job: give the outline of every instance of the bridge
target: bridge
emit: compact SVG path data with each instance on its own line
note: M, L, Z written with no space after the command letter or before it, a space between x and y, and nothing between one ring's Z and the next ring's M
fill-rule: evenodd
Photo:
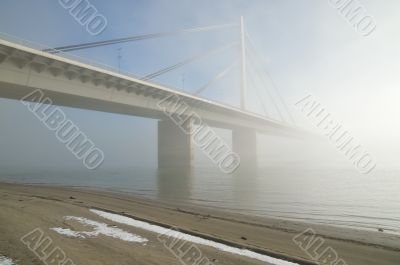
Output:
M144 77L138 77L107 66L95 63L75 56L69 52L76 50L131 41L142 41L149 38L181 34L187 34L204 30L218 30L228 25L199 28L165 33L143 35L106 41L72 45L56 48L46 48L29 42L3 35L0 39L0 97L19 100L32 91L40 89L53 100L53 104L63 106L144 117L158 120L158 161L159 167L191 166L193 145L189 135L183 133L165 114L158 104L162 100L172 96L181 98L208 126L232 130L232 149L241 157L241 165L252 166L256 163L256 132L293 137L302 133L290 123L246 110L246 97L247 91L245 34L243 20L237 25L240 30L241 64L241 95L240 106L231 106L200 97L198 93L192 94L180 91L152 81L154 77L189 63L200 58L230 47L231 45L190 58L173 66L166 68ZM222 77L229 68L219 74L215 79ZM198 92L207 89L207 85L200 88Z

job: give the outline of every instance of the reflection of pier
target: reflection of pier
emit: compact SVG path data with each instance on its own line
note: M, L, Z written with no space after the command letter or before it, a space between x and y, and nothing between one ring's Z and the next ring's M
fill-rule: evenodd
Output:
M235 203L236 207L241 208L247 209L247 207L257 205L256 201L259 187L258 178L259 171L256 165L251 166L240 166L232 175L232 180L233 200Z
M175 201L184 202L190 200L193 182L193 168L184 167L182 168L162 168L157 171L158 199L162 200L170 201L177 200Z
M241 167L231 175L224 174L217 167L213 166L206 169L198 168L168 168L159 169L157 176L158 199L165 201L184 203L188 202L192 203L201 198L202 202L197 202L201 204L205 203L210 206L214 207L223 206L225 207L233 202L235 208L245 209L251 205L256 205L258 182L258 172L256 168L249 168L245 169Z

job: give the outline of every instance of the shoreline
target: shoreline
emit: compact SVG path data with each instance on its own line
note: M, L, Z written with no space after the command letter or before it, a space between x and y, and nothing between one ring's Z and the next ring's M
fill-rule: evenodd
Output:
M398 236L400 240L400 230L395 231L378 225L374 226L371 225L367 227L365 226L356 227L355 225L345 224L339 224L332 220L332 224L328 219L324 222L313 222L313 220L308 221L308 219L260 214L253 213L252 211L242 212L238 209L232 208L234 209L225 208L222 206L214 206L204 205L194 202L179 202L173 199L161 202L162 200L148 194L144 194L128 191L122 191L110 188L102 188L91 186L85 186L65 185L56 183L24 182L19 182L1 181L0 179L0 184L21 185L55 188L66 188L105 193L113 194L116 196L125 196L133 198L137 200L151 201L157 204L163 204L173 208L178 206L181 208L194 208L197 210L202 210L206 213L211 212L230 214L233 216L241 216L247 219L248 217L257 218L261 221L265 220L286 221L292 223L298 223L306 225L319 226L323 228L329 227L333 230L345 230L376 233L375 232L383 233L388 236ZM330 236L334 239L342 239L342 235L338 237ZM400 250L400 245L396 245L393 249ZM355 240L355 243L366 243L364 242ZM380 242L372 245L380 246ZM382 245L383 248L388 246ZM186 212L186 210L182 210L182 212Z
M50 223L63 224L63 215L69 215L68 211L59 211L66 208L72 212L77 212L81 215L89 215L88 209L97 209L167 227L178 227L181 231L240 248L244 248L271 256L299 262L303 264L313 264L313 260L293 242L293 237L300 233L308 228L312 228L325 240L327 245L335 249L348 264L372 265L379 264L400 264L400 237L379 232L363 231L277 219L244 215L196 206L180 205L148 199L140 198L122 193L77 187L66 187L32 184L13 184L0 182L1 208L8 210L12 217L4 213L0 214L1 227L0 232L10 236L12 241L18 240L7 230L14 230L6 227L13 223L18 223L25 214L16 210L20 204L25 204L33 219L43 213L52 220L37 220L37 225L48 227ZM211 252L220 261L229 260L228 264L267 264L249 260L243 263L243 258L233 254L219 253L206 248L205 252ZM4 253L8 249L0 240L0 254L5 255L15 260L22 260L14 253ZM166 264L163 259L154 258L151 264ZM162 251L158 245L155 250L149 252L154 254ZM85 260L86 255L78 256L78 260ZM22 230L27 230L24 224L18 224ZM63 246L68 249L74 246ZM130 264L120 262L117 264ZM141 249L137 251L146 252Z

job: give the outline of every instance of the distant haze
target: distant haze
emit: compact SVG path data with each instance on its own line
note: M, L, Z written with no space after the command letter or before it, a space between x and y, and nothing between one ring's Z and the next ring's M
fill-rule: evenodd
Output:
M315 126L293 105L308 94L314 95L337 120L375 156L379 167L396 166L400 153L400 88L400 31L400 2L395 0L378 1L366 0L360 1L377 23L376 31L366 38L360 35L327 0L277 1L256 0L252 1L211 1L185 1L181 0L139 1L122 0L117 2L94 0L89 1L108 19L108 25L103 33L93 37L59 5L58 1L2 0L0 4L0 32L7 33L21 38L51 46L57 46L210 25L237 22L242 14L245 18L246 28L261 56L260 57L299 126L313 130ZM29 168L46 169L73 168L82 169L82 164L18 101L0 99L0 169L7 172ZM76 109L62 108L66 113L105 153L105 161L101 168L120 168L155 167L157 162L157 133L156 120ZM197 33L178 37L124 44L76 52L76 54L118 67L118 48L122 48L121 69L142 76L178 62L197 53L238 40L237 32L228 30L224 32ZM347 162L327 141L316 144L302 143L295 140L288 141L259 135L259 149L260 161L301 161L306 153L310 162L314 159ZM157 81L191 92L203 85L238 56L238 51L233 50L161 76ZM237 68L222 81L209 88L202 96L236 106L239 102L239 73ZM264 100L271 115L276 118L276 113L264 90L259 97L250 86L248 108L259 113L263 112L259 99ZM229 131L217 130L229 142L230 135ZM198 151L199 164L204 160Z

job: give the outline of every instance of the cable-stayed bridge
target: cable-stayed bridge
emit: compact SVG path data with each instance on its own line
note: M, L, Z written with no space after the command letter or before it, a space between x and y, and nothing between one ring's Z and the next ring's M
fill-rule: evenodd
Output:
M256 160L256 132L289 136L295 136L302 133L290 122L291 116L281 97L274 98L270 92L271 102L279 115L278 119L271 118L268 114L262 115L246 110L247 96L249 87L249 61L258 57L244 28L243 18L240 23L206 27L128 37L110 40L48 48L2 34L0 40L0 98L21 99L27 94L40 88L56 105L152 118L159 120L158 133L159 155L158 160L159 166L186 166L192 164L192 144L189 135L185 135L168 118L158 105L161 100L175 95L181 99L210 126L232 130L232 144L234 151L238 153L243 164L255 165ZM198 54L148 75L140 77L74 56L73 51L123 43L188 34L204 31L214 31L232 27L237 28L239 41ZM204 85L191 94L153 82L154 78L199 60L211 57L215 54L235 46L240 48L240 54L231 65L224 69ZM241 73L240 96L240 106L230 106L198 96L213 84L224 77L235 65L240 65ZM259 64L254 66L254 74L264 86L268 90L265 79L267 75ZM266 111L265 103L261 103ZM280 107L276 102L280 101Z

